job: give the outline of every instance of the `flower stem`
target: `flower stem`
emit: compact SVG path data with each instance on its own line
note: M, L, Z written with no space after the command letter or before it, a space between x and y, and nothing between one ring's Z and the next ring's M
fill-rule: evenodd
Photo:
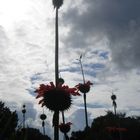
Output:
M86 93L84 93L84 100L85 112L85 118L86 124L86 128L88 128L88 118L87 111L86 98Z
M56 11L55 26L55 78L56 88L58 84L59 75L58 77L59 73L59 70L58 67L59 69L58 60L59 54L58 56L59 52L59 44L58 39L59 41L58 28L58 7L56 7ZM59 126L58 128L59 122L59 111L55 111L54 114L55 117L56 115L56 121L54 125L54 140L59 140Z
M82 73L83 79L84 85L85 83L85 78L84 74L83 67L81 59L81 56L79 60L80 64Z
M88 128L88 121L87 110L86 97L86 93L84 93L83 98L84 96L84 100L85 114L85 118L86 124L86 128ZM83 67L81 59L82 57L82 55L81 55L79 60L80 62L81 69L83 78L83 82L85 85L85 79Z
M63 124L65 124L65 120L64 111L62 111L62 116ZM65 140L67 140L67 135L68 134L64 133Z
M59 111L55 111L54 114L53 118L54 128L54 140L59 140Z
M65 124L65 120L64 111L62 111L62 116L63 124Z
M56 87L58 85L59 73L59 61L58 63L59 57L59 44L58 39L59 41L58 27L58 9L56 6L56 13L55 26L55 79Z

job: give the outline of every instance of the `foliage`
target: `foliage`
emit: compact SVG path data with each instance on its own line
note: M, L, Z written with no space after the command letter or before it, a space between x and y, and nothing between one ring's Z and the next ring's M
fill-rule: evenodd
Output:
M121 140L139 140L140 138L140 117L126 117L126 114L124 113L120 113L116 115L115 115L111 112L109 110L105 116L101 116L94 119L92 125L90 126L92 127L87 130L82 131L72 132L71 139L72 140ZM107 127L117 128L116 131L107 131ZM126 130L128 131L123 131Z
M12 112L10 110L7 106L6 108L3 102L0 102L0 135L1 139L5 137L9 137L11 135L15 132L15 129L17 126L18 121L18 117L16 111Z
M46 135L42 135L38 129L34 128L23 128L25 129L18 130L16 133L16 135L14 140L40 140L38 139L43 140L52 140Z

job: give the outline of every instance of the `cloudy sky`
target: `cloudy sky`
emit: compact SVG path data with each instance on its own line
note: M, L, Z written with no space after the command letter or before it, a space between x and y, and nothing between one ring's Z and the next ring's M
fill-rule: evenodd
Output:
M89 80L94 83L90 91L87 95L88 112L89 116L89 122L92 122L93 118L105 114L107 110L113 110L110 97L113 91L117 96L117 112L125 112L129 115L140 115L140 85L140 18L140 0L119 0L115 1L109 0L65 0L63 5L59 11L59 29L60 33L59 67L60 75L65 79L65 83L72 87L81 82L82 82L82 77L78 58L82 53L82 61L86 80ZM22 105L26 103L27 111L27 119L26 123L35 127L40 127L41 123L39 116L43 109L38 104L38 100L35 99L34 89L39 86L40 83L48 83L54 80L54 25L55 11L52 4L52 0L0 0L0 99L12 110L17 110L21 122L22 115L21 113ZM72 108L66 113L66 120L73 122L72 130L76 130L83 129L85 125L84 122L84 116L83 97L74 97ZM52 132L51 123L52 113L44 108L47 116L47 129L50 136Z

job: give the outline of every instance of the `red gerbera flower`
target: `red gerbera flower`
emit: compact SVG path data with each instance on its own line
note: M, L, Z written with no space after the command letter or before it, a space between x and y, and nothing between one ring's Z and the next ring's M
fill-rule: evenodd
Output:
M87 82L83 84L81 83L80 83L77 85L76 86L80 92L85 93L89 92L91 84L92 85L94 84L89 81L87 81Z
M69 109L71 105L71 95L77 96L75 95L80 95L77 89L78 88L70 88L66 85L58 84L57 88L52 81L51 83L50 81L50 84L48 85L41 84L40 86L35 92L39 93L38 94L36 98L43 97L43 99L39 101L39 104L42 104L42 106L46 106L48 108L53 111L63 111Z
M59 126L61 132L64 133L68 133L70 130L72 123L70 122L67 123L63 124L65 123L61 123Z

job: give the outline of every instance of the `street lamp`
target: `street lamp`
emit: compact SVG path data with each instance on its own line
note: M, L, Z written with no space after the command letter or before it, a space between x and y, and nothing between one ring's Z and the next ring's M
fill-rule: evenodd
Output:
M22 111L23 117L23 128L25 128L25 115L26 111L25 107L26 107L24 103Z
M45 120L47 117L44 113L44 112L43 110L43 114L40 115L40 120L41 118L42 122L43 133L45 136Z
M115 100L117 99L116 95L112 93L111 97L112 101L112 104L114 108L114 113L116 116L116 112L117 104Z

